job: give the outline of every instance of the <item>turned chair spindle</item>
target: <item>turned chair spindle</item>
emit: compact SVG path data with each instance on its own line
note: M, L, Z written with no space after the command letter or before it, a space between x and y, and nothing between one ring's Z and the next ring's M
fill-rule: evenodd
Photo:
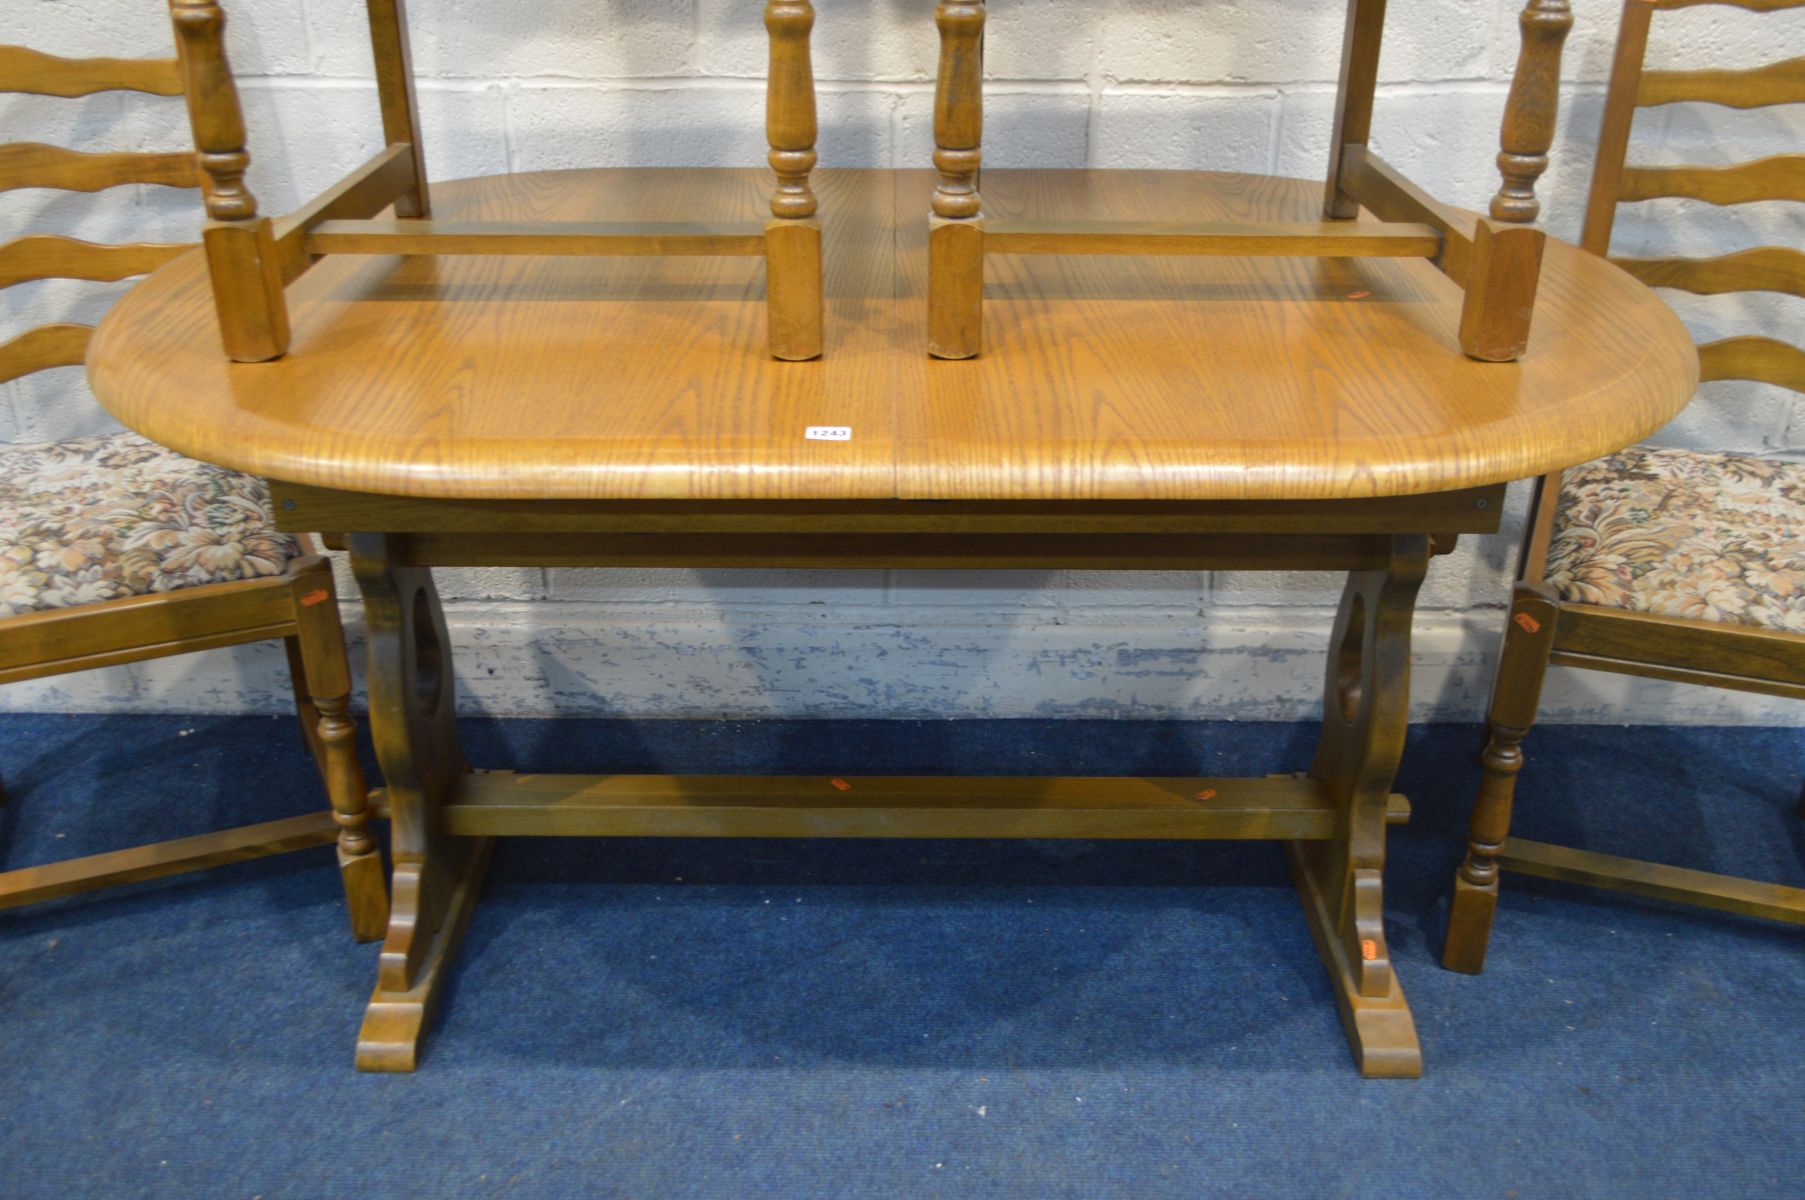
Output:
M983 33L987 14L983 0L941 0L936 11L940 50L934 117L936 147L932 160L940 176L931 201L930 236L930 350L937 357L958 359L977 355L981 342L981 311L984 247L981 197L977 185L981 158Z

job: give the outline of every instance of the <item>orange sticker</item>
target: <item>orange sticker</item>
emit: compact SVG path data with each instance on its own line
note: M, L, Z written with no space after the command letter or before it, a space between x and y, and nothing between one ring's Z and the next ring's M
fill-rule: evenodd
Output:
M833 778L831 781L832 786L841 791L848 791L852 790L852 786L849 782L842 778Z
M330 599L331 593L325 589L319 589L304 595L300 600L300 604L304 607L310 607Z
M1530 634L1535 634L1539 632L1541 627L1540 623L1526 613L1517 613L1513 619L1515 624Z
M1372 294L1370 290L1363 290L1349 293L1347 298L1352 299L1362 299L1368 297Z
M1217 791L1213 789L1206 789L1199 792L1196 797L1198 800L1205 801L1212 799L1217 795Z
M1363 939L1361 943L1361 950L1363 961L1374 961L1378 956L1378 949L1375 939Z

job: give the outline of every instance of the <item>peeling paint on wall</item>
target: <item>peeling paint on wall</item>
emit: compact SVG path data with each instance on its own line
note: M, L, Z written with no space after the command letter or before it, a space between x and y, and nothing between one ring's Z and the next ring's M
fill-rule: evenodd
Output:
M450 604L448 619L463 712L488 714L702 718L1062 718L1299 720L1319 715L1329 633L1325 616L1276 610L1217 624L1186 616L1111 625L1029 621L916 628L858 617L800 627L759 614L653 614L601 605ZM284 712L292 706L280 644L220 651L9 686L0 692L0 706L10 710ZM1558 669L1551 674L1543 711L1547 721L1805 725L1805 706L1727 692ZM1420 616L1414 643L1411 719L1473 721L1481 718L1491 678L1498 614ZM352 621L353 654L362 655L361 633Z

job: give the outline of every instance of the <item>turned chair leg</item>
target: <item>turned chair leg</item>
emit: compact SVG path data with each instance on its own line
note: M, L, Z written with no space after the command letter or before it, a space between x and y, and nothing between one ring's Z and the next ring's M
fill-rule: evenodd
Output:
M297 717L307 749L315 762L324 785L328 779L328 767L325 748L320 735L320 713L308 688L308 676L301 640L297 635L284 639Z
M356 724L349 714L350 676L330 570L322 563L319 568L298 573L295 587L301 632L290 641L290 669L298 669L294 682L303 729L322 776L339 830L337 848L339 864L353 936L358 942L380 940L386 932L389 905L380 852L369 826L368 790L356 752Z
M1520 745L1534 723L1554 637L1558 608L1553 595L1540 585L1518 584L1515 590L1488 717L1489 738L1481 759L1484 772L1471 818L1466 855L1456 875L1449 925L1442 962L1447 969L1478 974L1483 968L1499 893L1499 861L1509 832L1516 779L1524 763Z

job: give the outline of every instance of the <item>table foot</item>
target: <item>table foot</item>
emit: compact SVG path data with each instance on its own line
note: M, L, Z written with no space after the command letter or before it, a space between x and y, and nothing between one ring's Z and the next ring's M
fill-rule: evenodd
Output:
M357 1070L375 1072L412 1072L416 1066L420 1042L445 985L451 963L471 917L492 849L492 839L458 839L443 883L434 888L421 864L401 863L395 871L390 928L383 947L379 981L369 1003L358 1038L355 1060Z
M1362 995L1360 978L1331 917L1330 898L1308 843L1286 842L1286 850L1311 934L1336 994L1337 1005L1351 1050L1362 1075L1369 1078L1416 1078L1422 1075L1421 1051L1413 1019L1394 971L1385 971L1385 988L1376 995ZM1374 947L1375 957L1385 952L1382 940Z

